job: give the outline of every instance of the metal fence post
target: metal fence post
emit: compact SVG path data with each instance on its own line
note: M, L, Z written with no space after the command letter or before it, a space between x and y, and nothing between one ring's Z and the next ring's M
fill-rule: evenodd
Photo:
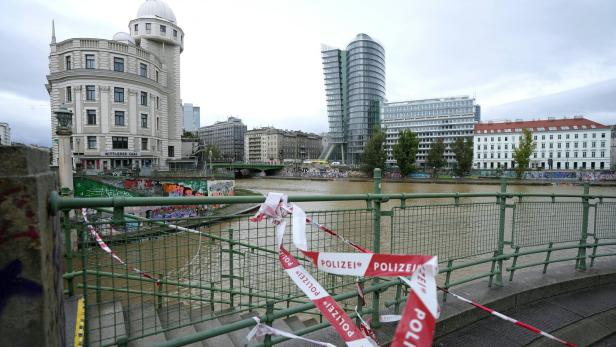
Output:
M380 243L381 221L381 200L373 200L373 252L378 253L380 252ZM380 315L379 309L380 303L380 292L376 290L373 294L372 310L372 326L376 328L380 327L379 315ZM374 183L373 190L374 194L381 194L381 168L375 168L373 173ZM380 282L378 277L373 279L372 283L376 285Z
M497 266L496 270L495 283L498 286L502 286L503 261L502 257L504 253L504 248L506 208L506 198L504 195L507 191L507 181L505 177L501 177L500 190L501 195L499 198L499 219L498 242L498 247L496 256L500 258L497 261Z
M273 326L273 321L272 317L274 313L274 307L275 303L272 301L267 301L266 304L266 309L265 324L269 326ZM271 339L271 335L267 334L269 335L265 335L263 346L268 347L272 346Z
M589 211L589 195L588 197L590 187L588 182L585 182L583 188L583 195L582 199L583 205L583 216L581 232L581 237L579 246L578 251L578 258L576 262L578 270L585 271L586 269L586 243L588 235Z
M65 239L64 241L66 264L66 273L73 273L73 258L71 236L69 211L63 211L63 223L64 235ZM72 276L67 279L68 295L72 297L74 294L74 279Z

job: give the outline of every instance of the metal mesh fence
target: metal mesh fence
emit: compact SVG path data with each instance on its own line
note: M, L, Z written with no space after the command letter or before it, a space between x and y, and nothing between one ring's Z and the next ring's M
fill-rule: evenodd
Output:
M551 242L556 243L575 241L580 239L581 231L581 225L583 210L583 204L580 202L519 202L515 204L513 216L512 247L522 247L543 245Z
M612 202L605 202L601 203L597 203L595 207L596 211L595 226L595 237L598 239L616 239L616 203Z
M492 203L473 203L471 204L414 206L402 208L394 208L391 226L391 242L392 253L437 255L441 261L464 258L495 251L498 245L499 205Z

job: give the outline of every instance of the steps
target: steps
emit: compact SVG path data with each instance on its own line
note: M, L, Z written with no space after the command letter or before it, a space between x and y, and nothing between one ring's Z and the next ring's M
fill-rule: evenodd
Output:
M210 308L192 309L182 304L172 304L159 308L153 303L132 304L128 307L124 307L120 301L89 305L87 312L89 324L88 328L89 346L97 346L115 344L124 339L131 338L128 347L140 347L151 346L180 337L193 335L199 332L206 331L217 328L223 325L258 316L259 312L254 311L238 313L231 310L220 312L224 316L206 321L200 321L210 315ZM249 342L246 337L251 329L245 328L227 334L192 343L189 347L209 347L228 346L241 347L255 345L263 340ZM295 316L286 318L275 320L272 324L274 328L289 332L295 332L317 323L313 318L303 321ZM297 347L310 346L310 344L300 341L286 341L277 345L289 347ZM181 324L186 326L173 329Z

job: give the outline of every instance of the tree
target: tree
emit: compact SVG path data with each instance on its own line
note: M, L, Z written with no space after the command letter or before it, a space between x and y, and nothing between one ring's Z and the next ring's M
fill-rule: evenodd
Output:
M385 141L385 135L380 128L375 128L371 137L366 144L362 156L362 171L370 175L372 175L374 168L379 168L383 169L385 167L386 157L386 153L383 145Z
M472 167L473 157L473 143L472 138L466 138L458 137L452 146L452 150L456 156L457 165L455 170L457 175L461 177L469 173Z
M513 158L517 164L515 168L516 175L519 180L528 167L530 162L530 156L534 151L536 147L536 143L532 140L532 134L526 127L523 131L518 147L514 149Z
M426 164L428 168L433 168L433 176L437 177L438 170L446 164L444 157L445 145L442 138L439 138L437 141L432 143L429 150L426 160Z
M419 146L419 140L416 134L408 130L404 130L399 133L399 139L397 144L393 146L393 155L395 159L403 177L406 177L410 173L414 171L417 151Z

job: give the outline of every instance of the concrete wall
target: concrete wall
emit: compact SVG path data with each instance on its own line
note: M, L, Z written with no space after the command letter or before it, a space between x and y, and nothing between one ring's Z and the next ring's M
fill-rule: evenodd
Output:
M48 216L47 202L50 192L57 188L57 175L49 170L49 153L44 150L22 146L0 147L0 237L0 346L65 346L63 300L61 234L58 218Z

